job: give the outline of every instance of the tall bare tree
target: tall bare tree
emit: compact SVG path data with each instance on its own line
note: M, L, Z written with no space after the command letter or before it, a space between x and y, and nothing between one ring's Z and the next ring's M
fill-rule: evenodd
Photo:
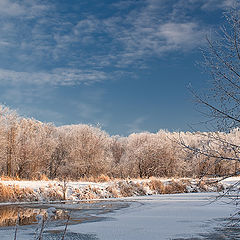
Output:
M213 169L218 173L222 172L225 177L229 175L238 175L239 171L238 166L240 162L240 146L239 142L230 138L232 131L239 131L240 123L240 7L236 5L233 9L229 10L225 15L225 25L221 27L217 33L211 38L207 36L207 47L202 51L204 60L203 62L203 66L210 76L212 87L204 95L191 89L194 96L206 117L212 131L207 133L201 133L202 137L202 142L201 146L195 147L186 144L183 140L182 143L186 148L195 153L195 155L202 159L201 165L203 166L202 175L213 173ZM227 171L224 173L221 169L224 165L225 168L231 168L235 171Z

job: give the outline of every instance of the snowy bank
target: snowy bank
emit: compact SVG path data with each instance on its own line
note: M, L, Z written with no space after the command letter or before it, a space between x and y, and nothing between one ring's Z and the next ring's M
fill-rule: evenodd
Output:
M207 179L203 180L186 178L178 179L163 179L151 178L153 179L122 180L110 181L101 183L91 182L78 182L70 181L66 182L54 181L0 181L0 200L2 203L11 202L35 202L58 201L66 200L69 201L75 201L93 199L99 199L116 198L138 196L162 194L184 193L199 192L215 192L223 190L238 182L240 178L236 177L234 178L230 178L220 182L219 179Z

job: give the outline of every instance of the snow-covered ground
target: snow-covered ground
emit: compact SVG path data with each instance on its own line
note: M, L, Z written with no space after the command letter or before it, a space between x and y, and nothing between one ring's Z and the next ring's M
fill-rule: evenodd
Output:
M199 237L201 233L215 232L214 228L220 226L221 220L231 215L235 210L235 206L231 204L225 204L222 200L212 201L217 195L217 193L187 193L183 194L175 194L137 197L128 198L127 201L130 201L130 206L100 216L105 218L101 221L92 221L74 225L69 225L65 240L72 239L80 239L91 240L95 239L106 240L142 240L189 239L195 237ZM34 227L19 227L17 237L20 240L33 239ZM8 240L13 239L14 232L13 228L0 229L0 239ZM53 235L45 235L43 239L61 239L60 237L54 238ZM63 230L64 226L51 228L55 233L59 230ZM222 238L215 239L232 239L222 236Z
M110 208L104 202L125 203L129 203L129 207L116 210L103 212L99 215L99 210L92 208L90 213L90 217L82 223L72 224L68 226L67 234L65 240L71 239L92 240L96 239L105 240L125 240L186 239L239 239L225 235L224 227L220 225L232 214L236 211L236 206L225 198L215 200L219 194L215 192L203 192L176 194L149 195L157 193L150 189L147 180L123 181L119 186L119 182L94 183L84 182L68 182L66 193L68 200L79 200L78 195L85 194L84 196L95 193L98 198L102 196L101 209ZM30 188L38 195L40 200L42 196L48 196L41 193L56 189L53 191L63 191L63 183L50 181L3 181L0 183L10 186L16 185L20 188ZM109 187L114 186L116 191L121 192L120 185L125 183L127 187L131 186L133 197L109 199ZM34 233L36 225L32 226L19 226L16 239L21 240L34 239ZM62 233L65 226L55 226L48 227L43 239L61 239ZM72 208L74 214L74 209L79 208L84 212L84 208L88 208L87 203L82 202L76 205L69 202L66 204L51 204L57 208ZM14 227L5 227L0 229L0 239L9 240L14 238ZM231 186L239 181L239 177L227 178L221 182L223 189L227 190ZM197 185L196 181L192 179L186 189L190 192L201 190ZM145 188L146 196L135 196L141 194L136 187L136 186ZM202 234L212 234L213 237L204 238ZM172 180L163 180L163 184L168 185ZM237 193L239 187L236 184ZM217 232L216 227L220 227ZM212 189L210 184L209 189Z
M203 180L186 178L184 179L156 179L118 180L99 183L91 182L71 181L67 182L53 181L0 181L0 200L1 204L12 202L52 201L57 200L71 200L76 201L86 199L100 199L113 198L137 196L161 194L178 193L189 192L187 193L196 192L215 192L225 188L239 180L240 180L240 177L227 179L221 182L216 182L216 179L207 179Z

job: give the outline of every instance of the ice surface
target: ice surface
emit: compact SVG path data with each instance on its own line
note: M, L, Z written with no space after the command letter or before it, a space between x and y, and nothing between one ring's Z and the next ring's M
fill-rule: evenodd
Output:
M234 211L235 207L232 205L223 203L222 201L212 202L213 195L208 193L194 193L192 194L160 195L148 197L150 196L135 198L136 202L129 208L108 214L108 217L112 217L107 221L85 223L80 225L70 226L69 231L84 233L94 233L99 239L106 240L130 240L143 240L150 239L152 240L180 238L186 237L187 238L196 236L200 233L205 233L212 230L218 223L215 219L227 217Z

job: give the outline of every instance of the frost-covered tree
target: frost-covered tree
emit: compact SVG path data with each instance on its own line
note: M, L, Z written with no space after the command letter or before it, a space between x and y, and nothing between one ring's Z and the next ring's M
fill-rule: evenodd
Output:
M61 127L61 131L65 131L68 144L69 154L68 158L69 162L67 166L72 176L76 178L83 177L97 176L103 173L108 173L110 164L109 148L110 142L110 137L105 132L98 128L92 126L86 125L72 125L68 126Z
M56 127L52 124L43 123L34 119L19 117L16 112L1 106L0 109L0 175L7 175L11 177L17 177L29 179L40 179L44 175L52 179L56 178L63 179L69 178L74 179L78 179L81 177L97 177L102 174L112 177L118 178L135 177L141 177L145 178L153 176L160 177L201 177L207 173L216 176L230 175L236 173L239 168L239 161L236 161L240 144L240 130L236 128L227 133L225 132L192 133L188 132L180 134L182 141L186 144L187 148L182 148L175 139L179 139L179 133L162 130L156 133L135 133L126 137L114 136L110 137L107 133L97 127L84 124Z
M212 85L211 89L205 94L196 93L195 91L191 90L200 107L202 112L206 115L210 127L212 131L205 134L201 133L202 139L202 146L191 146L182 141L183 145L196 155L197 157L203 159L201 164L205 169L201 172L204 174L213 173L215 168L215 174L224 175L226 176L239 174L238 166L238 162L240 162L240 150L239 139L237 137L240 125L240 7L236 6L235 8L226 13L226 24L211 38L207 36L207 47L202 51L204 59L203 64L210 77ZM234 171L226 171L226 168L230 169L234 169ZM234 131L236 135L232 138L234 134ZM224 166L224 170L220 168Z
M19 117L15 111L9 109L9 108L0 105L0 153L1 153L0 157L2 172L6 175L10 176L13 175L13 166L15 147L16 133L18 125Z

